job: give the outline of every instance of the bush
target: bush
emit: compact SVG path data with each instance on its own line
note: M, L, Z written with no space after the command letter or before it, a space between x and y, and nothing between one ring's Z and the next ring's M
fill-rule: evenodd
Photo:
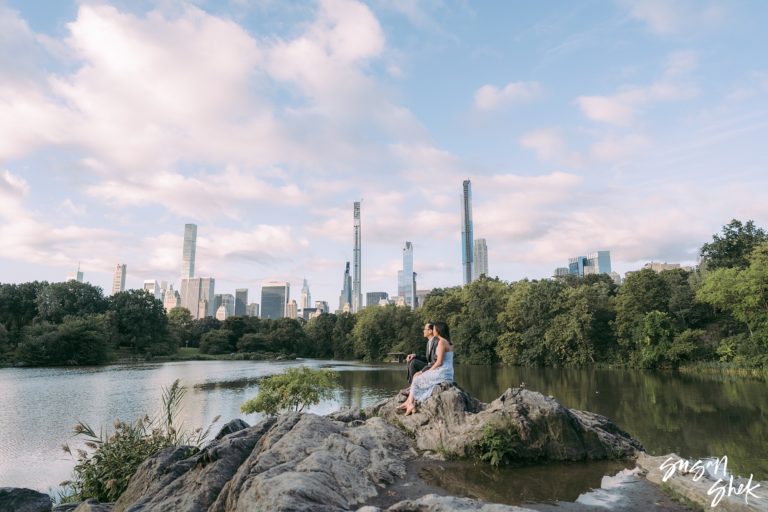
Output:
M86 423L81 422L74 426L74 433L87 439L85 445L93 451L78 450L78 458L74 471L74 477L72 481L62 483L66 490L60 497L62 502L74 502L94 498L102 502L114 502L122 494L141 463L164 448L172 446L188 446L191 454L199 450L209 434L212 424L218 421L218 416L207 429L198 428L191 431L186 430L176 423L185 391L177 379L171 387L163 390L163 408L161 414L153 419L146 415L131 424L117 420L114 425L114 432L108 438L101 429L98 434ZM71 454L71 448L65 444L62 449Z
M337 376L335 372L326 369L314 370L304 366L296 368L290 368L281 374L262 378L259 382L259 391L256 396L241 405L241 412L246 413L262 412L269 415L276 414L281 411L302 411L305 406L318 404L321 400L332 398L337 381Z
M483 435L472 448L471 451L477 459L488 463L495 467L508 464L512 462L516 455L516 447L519 445L520 437L517 431L514 427L510 426L504 429L496 429L490 425L485 425L483 431Z

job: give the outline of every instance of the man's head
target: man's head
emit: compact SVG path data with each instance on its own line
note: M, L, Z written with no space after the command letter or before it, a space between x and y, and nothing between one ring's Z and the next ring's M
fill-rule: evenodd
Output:
M434 335L434 323L432 322L427 322L424 327L423 334L426 339L431 339Z

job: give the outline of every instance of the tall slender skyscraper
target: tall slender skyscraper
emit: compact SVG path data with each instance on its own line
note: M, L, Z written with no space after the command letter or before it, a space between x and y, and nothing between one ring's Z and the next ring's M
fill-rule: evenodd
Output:
M299 305L302 310L311 308L311 295L306 278L304 278L301 292L301 296L300 298L301 302Z
M360 206L360 202L354 202L353 212L354 226L354 240L353 275L352 298L351 309L353 313L359 311L363 306L361 284L361 229Z
M113 275L112 293L113 295L117 293L121 292L125 290L125 281L126 277L127 265L125 264L117 264L115 270L114 277Z
M416 308L416 303L415 296L416 292L415 287L415 275L413 271L413 246L410 241L406 241L403 250L403 270L397 274L399 278L398 289L399 295L405 297L405 303L412 308Z
M196 246L197 226L194 224L185 224L183 247L182 264L181 279L190 279L194 277L195 271L195 260Z
M483 238L474 240L474 257L473 276L473 280L477 279L481 276L489 277L488 270L488 261L486 240Z
M461 220L462 224L461 229L462 257L463 273L464 285L472 283L473 257L474 259L473 238L472 205L471 196L471 184L470 180L463 180L463 192L461 198Z
M350 263L346 262L342 289L340 294L339 303L339 311L340 313L344 311L346 305L349 310L351 310L352 294L352 279L350 273Z

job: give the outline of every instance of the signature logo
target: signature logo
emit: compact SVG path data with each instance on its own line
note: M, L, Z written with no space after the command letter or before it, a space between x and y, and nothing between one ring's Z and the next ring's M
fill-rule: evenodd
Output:
M707 496L713 496L711 503L712 508L716 507L725 496L743 496L745 503L749 505L749 498L758 499L762 498L753 492L762 485L753 482L753 477L751 473L747 482L738 482L734 485L734 475L729 475L727 469L728 457L724 456L720 458L691 461L681 458L676 460L672 457L667 458L658 468L663 472L662 482L665 482L677 472L681 474L693 474L692 481L697 482L706 475L715 480L707 492Z

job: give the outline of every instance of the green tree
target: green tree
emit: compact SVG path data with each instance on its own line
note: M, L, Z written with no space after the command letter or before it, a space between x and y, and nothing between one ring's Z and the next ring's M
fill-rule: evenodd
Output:
M314 370L304 366L294 368L288 368L282 374L265 377L259 380L259 390L256 396L241 405L241 411L247 414L258 412L273 415L281 411L302 411L305 407L318 404L322 400L332 399L337 385L337 376L333 371L325 369Z
M357 317L350 313L342 313L337 316L337 320L334 326L333 335L333 357L340 359L350 359L354 357L354 353L352 332L356 323Z
M41 322L26 328L23 342L19 344L16 350L16 359L29 365L90 365L103 364L109 360L108 340L109 340L110 323L107 314L79 317L66 317L61 324L53 324L46 322Z
M170 334L168 328L168 321L162 302L143 290L130 290L114 294L109 300L109 308L113 315L116 346L128 348L135 354L143 354L148 353L156 355L173 353L176 349L175 340Z
M192 331L194 320L189 310L183 307L176 307L167 312L168 320L168 326L170 334L174 337L178 345L189 346L192 339Z
M337 320L337 315L324 313L310 319L305 328L308 344L311 348L311 353L312 357L325 358L333 357L334 353L333 349L334 331Z
M643 323L646 314L655 311L667 313L670 293L668 284L659 274L649 269L644 269L628 275L618 291L616 298L616 312L615 329L618 342L624 353L618 357L623 358L639 348L641 343Z
M565 305L564 293L568 286L560 280L545 280L538 281L520 281L512 284L504 309L499 315L499 322L503 329L496 350L503 363L527 366L546 365L550 357L544 342L546 333L554 319L563 312Z
M4 324L8 332L8 340L9 348L13 349L21 341L23 329L32 323L38 315L37 302L37 297L41 289L48 286L48 283L35 281L21 284L0 284L0 324Z
M457 286L449 288L438 288L433 290L426 296L423 304L419 311L423 322L432 321L445 321L452 328L456 326L456 318L461 312L464 305L464 298L462 295L462 287Z
M235 347L232 346L231 341L231 332L225 329L220 329L207 332L201 336L199 347L201 353L208 354L220 354L231 353L235 351Z
M269 340L271 351L288 355L298 353L302 356L306 342L306 335L302 326L297 320L289 318L281 318L272 320L267 336Z
M190 340L190 346L199 346L201 341L202 336L206 333L214 330L218 330L221 326L221 321L213 317L204 317L194 321L191 327Z
M497 278L490 278L482 277L462 288L461 297L463 306L459 314L452 317L453 324L449 323L452 334L452 341L455 345L456 357L464 363L473 364L492 364L498 362L497 343L503 331L502 326L499 321L499 316L503 311L510 293L509 286Z
M356 314L357 319L352 334L355 357L361 358L367 361L377 362L384 360L388 352L395 351L409 351L418 350L423 353L422 337L420 327L422 319L408 307L399 307L391 305L380 307L370 307L362 310Z
M103 313L108 310L109 302L104 296L101 288L85 283L74 281L49 284L40 288L36 300L38 315L38 319L54 323L61 323L66 316L82 316Z
M734 219L723 227L721 235L713 234L713 241L702 246L700 253L703 265L709 270L713 270L721 268L744 268L748 266L750 255L757 246L768 241L768 234L762 229L755 226L753 221L749 220L744 224L738 220Z
M237 348L238 352L267 352L270 348L270 338L264 333L256 332L258 333L249 333L243 334L237 343Z

